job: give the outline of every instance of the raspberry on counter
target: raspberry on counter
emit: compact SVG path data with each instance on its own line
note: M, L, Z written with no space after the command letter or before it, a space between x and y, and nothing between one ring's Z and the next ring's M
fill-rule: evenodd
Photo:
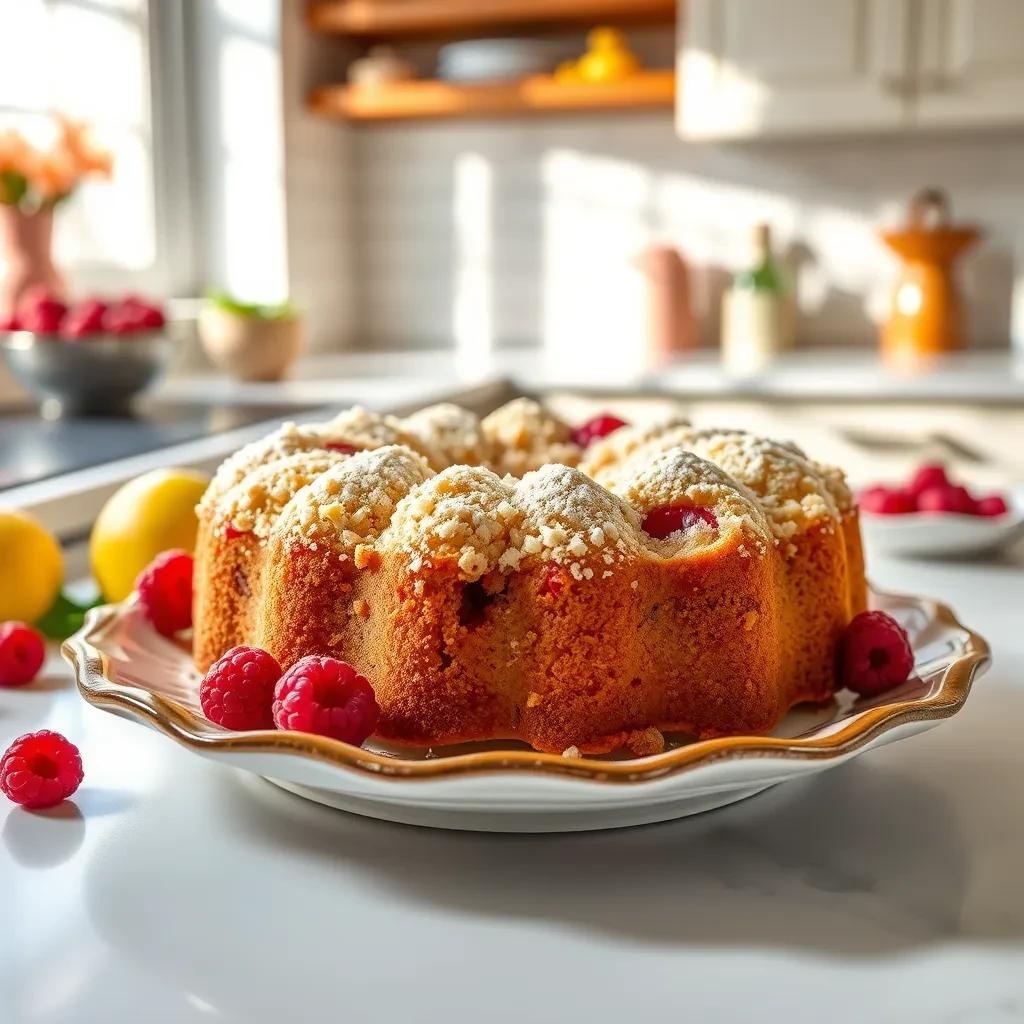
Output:
M24 622L9 621L0 624L0 686L20 686L31 682L39 672L45 660L45 642L40 633Z
M0 790L12 801L30 809L38 809L56 805L73 794L81 784L84 775L80 753L77 747L60 734L49 730L44 730L24 735L14 741L0 759Z

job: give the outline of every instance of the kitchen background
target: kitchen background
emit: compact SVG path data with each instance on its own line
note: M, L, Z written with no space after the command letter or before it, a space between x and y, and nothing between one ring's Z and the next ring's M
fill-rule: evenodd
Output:
M1010 0L830 0L694 2L676 27L674 6L666 3L495 4L494 25L466 18L473 5L450 2L425 40L415 24L415 0L381 0L375 7L413 11L408 32L335 35L313 29L359 5L241 0L158 5L140 0L3 0L7 56L0 71L0 120L16 126L53 107L90 120L115 151L114 181L89 182L57 217L56 258L76 293L129 286L160 298L198 296L210 284L250 301L273 302L290 295L305 312L311 350L540 348L573 359L615 358L645 345L648 273L642 254L655 243L677 246L687 263L699 344L718 345L722 290L749 258L752 225L764 220L795 285L798 345L875 347L898 264L876 233L903 220L908 199L922 186L941 186L952 200L954 220L980 225L985 237L964 256L961 278L971 345L996 349L1024 346L1024 136L1020 131L1024 77L1024 8ZM580 53L594 15L649 14L626 31L629 44L649 68L673 67L678 29L678 116L668 94L617 109L451 119L353 120L310 113L310 90L345 80L347 68L376 39L385 38L428 75L440 44L465 35L511 36L529 24L561 54Z

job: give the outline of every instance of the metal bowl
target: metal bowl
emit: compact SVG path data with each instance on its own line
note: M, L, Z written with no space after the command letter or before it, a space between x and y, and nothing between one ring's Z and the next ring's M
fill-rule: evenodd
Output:
M165 330L134 333L126 336L101 334L78 340L66 340L56 335L24 331L0 332L0 354L14 378L36 398L42 414L49 418L71 415L95 414L118 415L128 412L131 398L155 381L167 366L175 345Z

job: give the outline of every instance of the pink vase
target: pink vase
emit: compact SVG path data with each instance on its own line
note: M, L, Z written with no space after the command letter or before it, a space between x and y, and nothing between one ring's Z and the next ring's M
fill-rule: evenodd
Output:
M0 318L6 318L12 314L19 300L30 287L42 285L58 296L63 295L65 287L64 280L52 261L53 209L49 208L28 214L11 205L0 204L0 266L4 275L0 284Z

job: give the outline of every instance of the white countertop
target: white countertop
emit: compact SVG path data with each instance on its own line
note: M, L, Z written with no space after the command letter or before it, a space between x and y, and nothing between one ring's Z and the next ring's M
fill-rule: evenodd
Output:
M898 372L883 367L875 351L868 348L798 349L781 357L760 375L741 379L723 370L716 351L700 350L656 370L624 360L616 365L578 360L566 368L550 361L539 348L502 351L473 360L445 351L354 352L312 355L299 362L286 382L241 384L211 373L172 378L161 386L163 396L190 401L335 404L395 402L395 395L408 391L417 398L426 385L452 389L494 378L509 377L525 387L543 389L585 383L598 388L624 389L647 386L682 398L718 398L829 401L833 400L950 401L1024 405L1024 357L1005 350L979 350L952 355L926 369Z
M136 1024L391 1019L401 1021L621 1021L666 1020L997 1024L1024 1018L1024 688L1020 566L878 561L870 565L877 586L940 596L991 640L995 661L959 716L924 735L886 747L808 781L773 789L742 804L679 822L616 832L549 837L443 833L365 820L312 804L193 756L167 739L85 705L73 690L69 670L54 656L42 681L24 690L0 690L0 740L43 727L61 729L82 748L87 779L74 800L51 812L31 814L0 801L0 1020L5 1024Z

